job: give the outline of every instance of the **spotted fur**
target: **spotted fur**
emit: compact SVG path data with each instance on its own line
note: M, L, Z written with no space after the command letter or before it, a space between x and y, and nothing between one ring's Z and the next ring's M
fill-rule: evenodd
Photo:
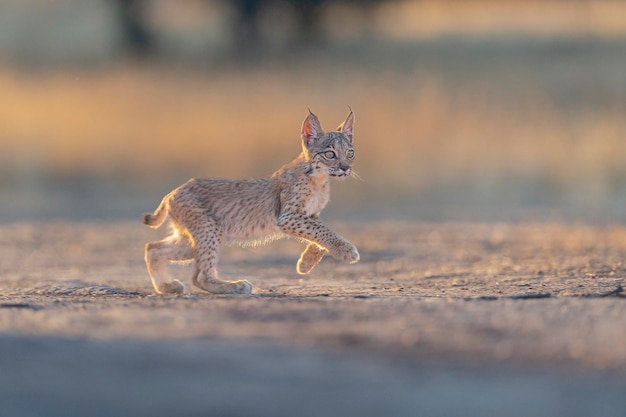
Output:
M247 294L252 292L252 284L247 281L225 281L218 278L217 267L219 245L228 242L265 242L282 236L294 236L309 243L297 263L297 273L308 275L326 253L352 264L359 260L359 254L355 246L319 221L319 214L329 201L329 177L343 178L351 175L354 150L352 144L354 117L352 111L336 131L325 133L315 115L311 111L302 124L302 153L269 177L249 180L236 180L216 178L191 179L165 196L155 213L143 215L143 223L157 229L169 215L173 233L161 241L147 243L145 250L145 260L156 293L184 294L185 286L180 280L165 281L165 266L167 262L195 261L193 284L209 292L219 294Z

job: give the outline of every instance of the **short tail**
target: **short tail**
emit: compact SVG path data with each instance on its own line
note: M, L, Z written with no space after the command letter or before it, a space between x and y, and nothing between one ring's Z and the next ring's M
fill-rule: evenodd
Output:
M142 220L144 224L150 227L154 228L158 228L165 220L168 214L166 206L166 201L169 196L165 197L154 213L150 213L144 214Z

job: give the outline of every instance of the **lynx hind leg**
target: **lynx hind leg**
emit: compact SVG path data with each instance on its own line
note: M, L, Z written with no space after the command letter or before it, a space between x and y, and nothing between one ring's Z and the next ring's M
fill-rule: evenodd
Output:
M217 278L217 272L215 268L208 270L196 264L196 266L193 277L193 284L197 287L213 294L251 294L253 287L251 283L245 280L231 281L227 281Z
M246 280L232 281L225 281L218 278L217 270L218 248L221 241L221 232L215 221L211 218L204 217L202 221L198 221L192 222L194 226L188 228L195 242L196 261L193 279L193 284L199 288L214 294L250 294L253 288L252 284Z
M145 260L155 291L160 294L182 294L185 290L184 284L178 280L167 281L166 265L168 261L184 261L193 259L194 252L188 240L178 236L172 236L160 241L148 243L145 249Z
M316 265L320 262L323 257L327 252L325 249L314 243L310 243L302 253L298 261L297 266L297 270L298 274L305 275L310 273Z

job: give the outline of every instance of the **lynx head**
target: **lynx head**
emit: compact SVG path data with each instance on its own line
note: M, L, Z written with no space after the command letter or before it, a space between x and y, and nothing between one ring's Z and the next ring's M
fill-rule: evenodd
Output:
M304 121L301 130L303 145L303 152L306 159L310 164L310 169L308 174L312 176L327 175L338 178L343 178L352 175L352 165L355 155L354 149L352 143L353 136L354 114L350 112L343 123L334 131L325 133L322 128L318 118L309 110L309 114Z

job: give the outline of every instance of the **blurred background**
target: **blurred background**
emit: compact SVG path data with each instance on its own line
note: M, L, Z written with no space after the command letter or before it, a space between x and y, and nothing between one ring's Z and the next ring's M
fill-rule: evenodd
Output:
M268 175L300 152L299 129L309 107L319 116L326 130L337 127L352 106L355 114L356 169L361 178L335 183L326 218L369 220L396 219L431 221L505 221L538 220L626 221L626 2L614 0L443 0L439 1L395 0L1 0L0 5L0 221L133 218L156 207L163 195L192 176L248 177Z

